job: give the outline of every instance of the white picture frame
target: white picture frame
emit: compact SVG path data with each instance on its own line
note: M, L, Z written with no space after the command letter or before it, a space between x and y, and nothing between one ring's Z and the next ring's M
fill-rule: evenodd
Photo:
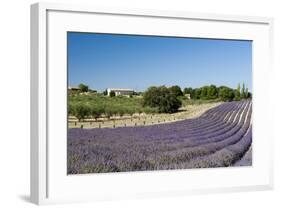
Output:
M38 204L76 202L163 196L221 192L264 190L273 189L273 139L271 134L272 114L272 102L269 93L272 70L272 34L273 18L237 16L183 12L127 9L101 8L79 5L44 3L38 3L31 6L31 202ZM254 41L253 52L253 90L254 94L253 103L253 146L253 167L186 170L136 172L126 173L113 173L97 175L90 174L74 176L67 175L65 167L66 163L66 95L66 31L99 32L133 34L141 34L228 39L245 39ZM58 101L58 106L54 106L54 100Z

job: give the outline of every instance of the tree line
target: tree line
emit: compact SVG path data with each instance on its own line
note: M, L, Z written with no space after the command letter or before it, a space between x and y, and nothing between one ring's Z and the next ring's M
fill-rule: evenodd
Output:
M186 88L182 91L180 87L176 85L168 88L164 86L156 87L154 86L149 88L144 92L143 99L143 105L152 107L157 108L159 113L173 113L177 111L182 105L182 101L186 95L190 95L190 99L213 100L215 99L225 101L238 101L242 99L246 99L251 98L251 94L248 90L248 88L245 88L245 84L243 82L242 89L240 89L240 84L238 84L237 89L233 89L225 86L216 87L215 85L205 86L198 88L193 89L191 88Z
M216 87L215 85L205 86L198 88L184 88L183 93L185 94L189 94L191 99L200 99L204 100L219 99L223 101L238 101L242 99L247 99L252 97L252 95L249 91L247 87L246 89L244 82L242 85L242 89L240 86L240 82L235 90L229 87L225 86Z
M184 88L183 90L177 85L169 87L163 86L153 86L148 88L145 92L141 93L142 97L141 98L120 96L111 95L106 97L102 94L77 95L73 96L70 92L69 97L68 114L76 117L79 121L90 117L96 119L96 120L101 117L105 117L109 119L113 116L121 116L128 115L132 116L136 113L147 113L151 114L158 113L176 113L182 105L182 101L189 95L189 99L196 100L205 100L238 101L242 99L246 99L251 98L252 95L243 83L241 88L239 83L236 89L233 89L226 86L217 87L214 85L205 86L198 88ZM83 93L89 90L87 85L80 84L79 87Z

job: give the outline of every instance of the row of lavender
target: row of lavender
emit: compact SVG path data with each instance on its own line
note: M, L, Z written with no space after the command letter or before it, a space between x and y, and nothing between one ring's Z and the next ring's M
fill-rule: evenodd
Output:
M171 169L194 168L223 167L235 165L251 165L251 151L249 150L252 140L251 117L251 101L234 102L224 103L206 112L198 118L170 123L148 126L130 127L94 129L68 129L68 174L107 172L117 172L147 170L160 170ZM247 160L243 159L243 163L238 161L247 153Z

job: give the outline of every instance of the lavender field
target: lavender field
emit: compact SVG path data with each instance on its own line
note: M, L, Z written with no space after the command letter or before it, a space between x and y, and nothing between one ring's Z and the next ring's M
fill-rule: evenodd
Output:
M233 166L250 166L252 163L252 130L251 121L252 105L250 100L225 102L224 103L207 111L198 118L190 119L169 123L147 126L108 128L98 128L88 129L68 128L68 174L98 173L155 170L179 169L202 168L224 167Z

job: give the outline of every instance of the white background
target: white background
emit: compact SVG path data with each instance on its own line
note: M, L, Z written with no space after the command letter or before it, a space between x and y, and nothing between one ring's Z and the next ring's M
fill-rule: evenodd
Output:
M29 192L29 89L29 17L29 5L35 1L21 0L9 0L11 1L1 2L0 23L1 27L0 40L0 74L0 84L1 90L0 99L0 127L1 131L0 144L0 207L34 207L28 202ZM268 0L259 1L233 0L229 1L217 0L208 1L198 0L188 1L190 0L171 0L167 1L161 0L102 0L98 1L90 0L69 1L68 2L89 4L103 6L148 9L177 10L184 10L194 12L203 12L242 15L265 16L270 16L275 18L274 38L275 63L274 74L275 79L272 96L276 96L274 125L275 147L275 191L241 193L197 195L193 196L121 201L109 202L102 202L94 204L59 205L54 207L137 207L217 207L236 207L240 206L245 207L281 207L281 181L279 176L281 176L281 155L280 151L281 145L280 139L281 139L280 129L281 125L280 97L281 73L280 55L281 45L280 41L281 33L281 18L280 7L278 1ZM57 2L67 2L61 1L57 0Z

